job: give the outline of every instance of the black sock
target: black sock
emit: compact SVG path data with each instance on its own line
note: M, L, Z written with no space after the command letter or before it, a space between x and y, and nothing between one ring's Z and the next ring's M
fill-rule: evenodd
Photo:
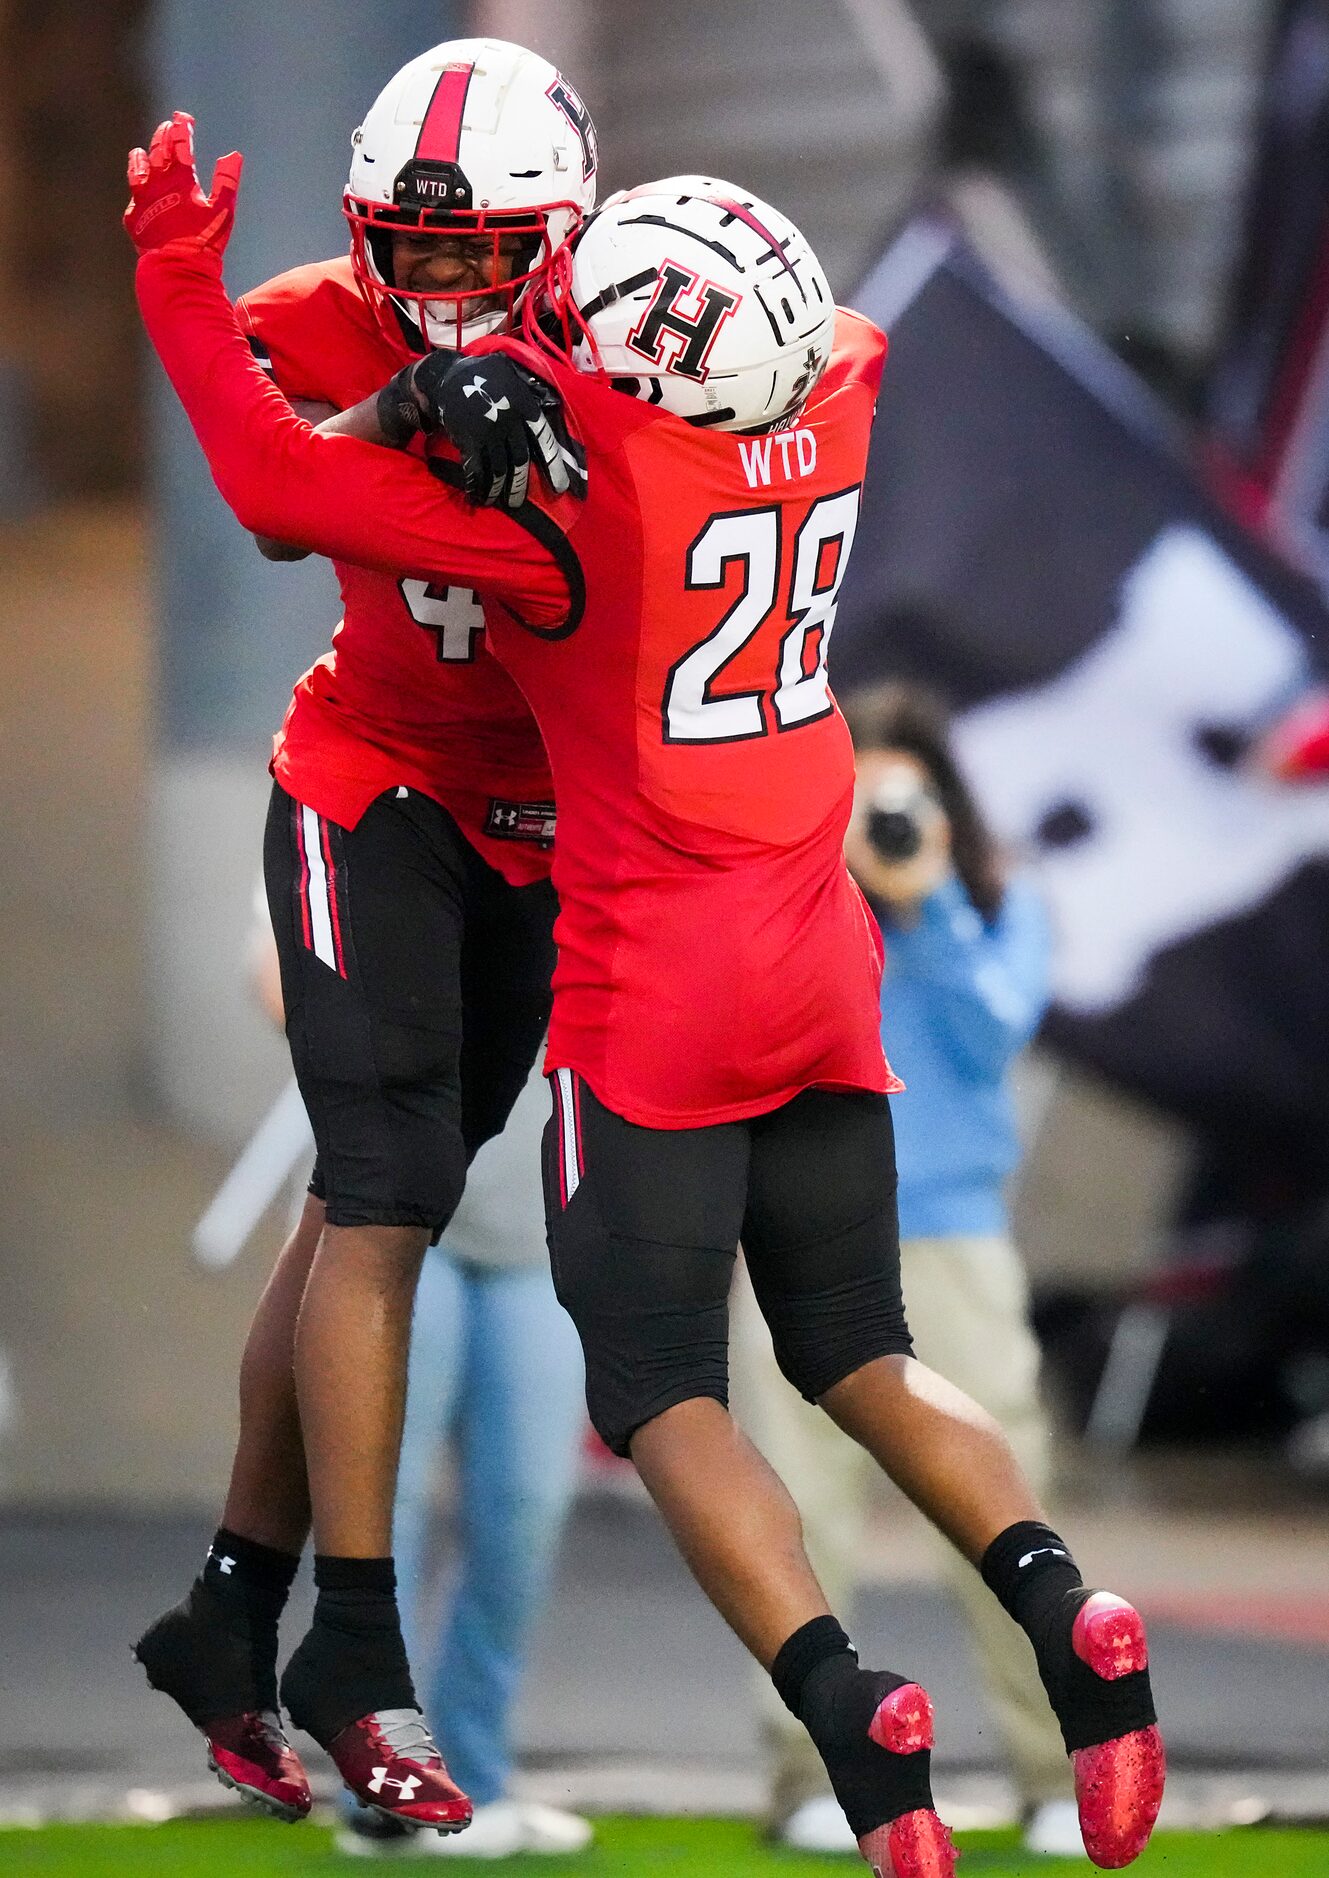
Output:
M318 1590L313 1625L289 1663L282 1679L282 1698L294 1721L325 1746L353 1722L380 1710L418 1707L402 1638L395 1592L395 1572L392 1559L362 1559L316 1554L314 1574Z
M822 1662L847 1653L857 1662L857 1655L847 1634L834 1617L828 1615L809 1622L787 1640L777 1655L770 1672L777 1692L785 1704L796 1717L800 1717L802 1689L808 1675Z
M779 1694L808 1730L823 1759L836 1796L856 1837L861 1838L904 1814L934 1808L930 1786L930 1750L898 1755L878 1746L868 1734L881 1702L909 1681L895 1674L862 1670L847 1635L833 1618L820 1618L801 1628L782 1647L770 1672Z
M243 1538L222 1527L217 1534L203 1568L184 1599L150 1626L134 1647L152 1685L170 1695L199 1727L247 1712L277 1710L278 1623L299 1562L297 1557Z
M299 1567L299 1557L242 1536L220 1526L215 1535L200 1575L201 1581L223 1607L245 1614L252 1608L265 1617L275 1606L279 1616Z
M1067 1593L1080 1589L1084 1582L1068 1546L1053 1530L1039 1522L1020 1522L1003 1531L989 1546L981 1562L982 1577L1007 1612L1032 1637L1036 1651L1061 1609Z
M984 1581L1031 1640L1043 1683L1060 1726L1068 1752L1110 1740L1152 1724L1156 1720L1146 1669L1109 1682L1098 1676L1073 1652L1072 1633L1077 1614L1090 1596L1068 1546L1052 1529L1038 1522L1021 1522L1007 1529L990 1545L980 1564Z

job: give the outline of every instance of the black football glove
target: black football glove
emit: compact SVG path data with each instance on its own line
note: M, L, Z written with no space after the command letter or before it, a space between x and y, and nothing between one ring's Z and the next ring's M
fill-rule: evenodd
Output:
M416 388L415 375L418 367L426 361L415 360L400 369L378 394L376 404L377 419L384 441L396 449L406 448L416 435L434 433L439 427L425 395ZM429 359L442 362L434 367L436 372L444 371L461 356L453 350L437 349L428 355Z
M585 458L568 432L559 395L541 379L502 353L458 357L436 350L414 366L410 388L425 410L423 428L428 432L442 431L460 452L465 496L474 506L522 507L529 494L531 462L535 463L552 493L584 496L586 488Z

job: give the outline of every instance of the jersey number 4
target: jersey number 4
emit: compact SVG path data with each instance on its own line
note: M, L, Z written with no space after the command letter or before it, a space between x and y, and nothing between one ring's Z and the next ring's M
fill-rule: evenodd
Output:
M743 566L743 591L715 629L671 668L662 703L665 742L734 742L768 735L767 690L715 695L714 688L724 670L778 610L782 511L772 507L713 516L689 549L686 585L689 592L724 587L732 563ZM769 699L776 729L784 732L828 715L833 708L828 688L827 651L841 585L857 525L860 491L857 486L815 502L799 529L794 548L792 580Z
M412 620L435 636L438 662L473 662L477 644L484 631L483 609L475 593L469 589L428 583L422 579L403 579L398 583Z

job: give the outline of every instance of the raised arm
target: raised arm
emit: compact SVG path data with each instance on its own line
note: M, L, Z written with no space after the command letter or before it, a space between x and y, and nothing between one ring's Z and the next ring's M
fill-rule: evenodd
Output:
M221 159L211 195L203 195L193 168L192 122L179 114L155 136L150 153L134 152L130 165L131 202L125 221L141 255L136 284L145 326L206 454L217 487L244 527L253 532L389 573L414 575L478 590L537 626L557 625L569 607L568 587L551 553L506 512L471 509L419 460L341 435L321 435L297 417L252 356L221 283L221 258L233 218L240 159Z

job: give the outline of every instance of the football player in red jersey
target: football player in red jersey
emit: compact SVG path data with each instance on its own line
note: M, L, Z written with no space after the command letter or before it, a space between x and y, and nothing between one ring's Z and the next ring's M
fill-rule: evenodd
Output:
M309 1783L279 1724L276 1675L277 1619L313 1520L319 1599L314 1623L288 1679L292 1712L327 1745L358 1798L417 1823L458 1827L470 1813L420 1724L398 1626L391 1560L391 1517L412 1297L425 1244L451 1217L470 1158L503 1124L547 1027L553 959L552 786L540 733L514 682L486 647L480 605L464 583L404 579L338 562L345 614L330 651L300 680L276 743L265 865L293 1057L319 1150L310 1198L256 1313L241 1370L241 1434L220 1528L202 1573L183 1603L152 1625L136 1647L152 1683L171 1694L205 1735L218 1774L289 1818L309 1810ZM501 41L464 39L433 48L395 74L355 133L345 207L352 234L350 258L300 268L254 291L241 309L250 343L282 390L308 407L342 411L436 345L458 348L510 327L521 299L594 202L595 129L574 91L544 59ZM569 464L541 459L566 487ZM181 205L158 207L160 233Z
M930 1799L931 1706L916 1682L862 1669L807 1565L793 1503L726 1414L726 1297L740 1237L785 1375L863 1445L958 1546L1029 1635L1075 1763L1086 1847L1102 1866L1129 1864L1150 1836L1164 1774L1140 1618L1118 1598L1088 1591L988 1417L912 1359L900 1292L888 1090L897 1088L877 1043L875 927L845 872L841 847L854 785L848 734L826 684L826 645L855 524L885 341L866 321L834 309L816 261L792 224L728 185L684 177L617 199L590 223L553 291L566 357L527 322L528 347L486 348L442 372L428 360L406 376L429 418L500 406L525 365L555 385L589 460L586 504L539 496L516 513L467 516L445 460L393 460L352 436L316 437L254 370L221 287L219 247L200 191L197 238L157 251L141 223L179 175L169 136L130 166L141 310L224 494L246 526L375 566L476 584L494 648L538 711L560 793L558 962L549 1054L555 1097L544 1166L555 1280L586 1346L590 1412L609 1446L632 1457L700 1582L813 1735L867 1862L884 1878L945 1878L955 1857ZM401 382L346 427L400 436Z

